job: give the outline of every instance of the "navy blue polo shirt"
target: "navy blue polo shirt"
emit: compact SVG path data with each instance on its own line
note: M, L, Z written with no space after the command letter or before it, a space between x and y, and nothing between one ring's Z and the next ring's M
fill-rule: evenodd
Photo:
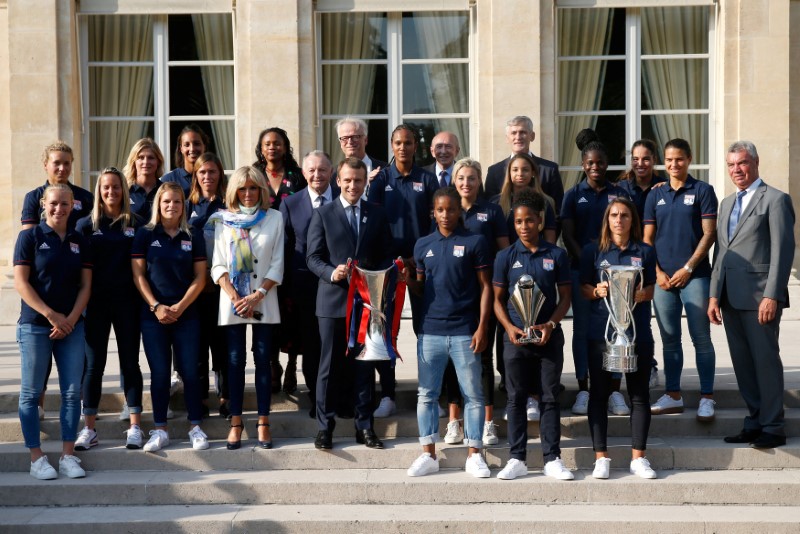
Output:
M557 230L558 226L554 210L551 204L547 200L545 203L545 212L542 231L540 233L540 239L544 240L544 230ZM514 221L514 214L512 209L505 220L510 241L512 244L518 240L518 236L516 232Z
M72 311L79 292L83 269L92 269L92 256L90 244L86 239L74 230L68 231L63 242L55 231L42 221L37 226L21 231L16 242L13 261L14 265L29 266L30 270L28 281L39 296L50 308L64 315L69 315ZM51 326L48 320L22 300L19 324L33 324L41 326Z
M91 213L93 206L93 195L88 191L69 182L67 184L72 191L74 199L73 208L68 219L67 225L68 229L74 229L76 224L79 219ZM40 203L46 188L50 185L49 182L27 193L24 199L21 217L21 225L34 224L39 224L41 221L42 208Z
M127 297L137 295L133 281L131 262L131 249L136 229L143 225L143 221L138 216L133 215L132 225L125 225L122 221L112 224L112 219L102 215L97 231L93 229L92 219L90 215L79 220L76 226L76 231L89 240L92 248L94 264L92 284L93 295L118 295L122 293Z
M194 263L206 261L206 248L202 233L192 231L191 235L183 231L178 232L174 238L170 237L159 223L153 228L141 227L136 232L131 251L131 259L146 259L146 279L156 300L163 304L172 305L181 300L194 279Z
M422 333L430 335L465 335L472 336L477 329L480 317L480 297L481 293L477 272L491 267L491 256L489 247L483 235L472 233L462 228L458 228L446 238L438 230L418 241L414 249L414 256L417 266L417 274L425 274Z
M598 243L592 243L583 248L580 264L580 283L595 286L601 281L601 271L608 266L617 265L643 267L644 287L656 284L656 259L655 250L647 244L631 242L625 250L621 250L612 243L608 251L600 252ZM605 334L608 317L608 310L603 299L595 299L590 301L591 309L588 338L592 340L599 340L606 339ZM633 313L636 330L636 339L643 342L654 342L651 327L651 306L649 301L636 304ZM606 280L605 275L602 280Z
M703 235L702 219L717 219L718 200L712 186L688 176L683 186L676 191L669 183L652 191L645 202L644 225L656 225L655 239L654 243L660 267L671 277L678 269L682 268L693 254ZM692 278L709 277L712 271L707 257L694 267Z
M192 179L192 174L183 168L177 168L163 175L160 179L161 183L175 182L179 184L182 188L186 197L188 197L190 191Z
M497 239L503 237L508 237L508 229L505 223L502 210L498 205L489 202L483 199L477 199L470 208L469 210L463 211L462 216L465 228L472 233L483 235L486 241L490 251L490 259L493 260L497 252Z
M430 233L434 191L440 187L436 178L432 173L414 165L409 175L402 175L394 164L382 170L372 181L369 189L368 200L383 206L386 210L396 249L403 258L412 257L418 239Z
M532 252L524 246L522 242L518 241L498 254L494 264L493 282L494 286L507 289L510 296L520 277L525 274L530 275L542 290L545 296L545 300L539 314L536 319L536 324L542 324L551 318L558 304L558 295L557 286L571 285L571 279L569 261L566 251L550 243L540 240L536 252ZM523 323L513 306L509 297L507 308L512 323L522 329Z
M148 194L144 188L137 184L130 186L129 190L130 204L131 212L141 217L143 221L148 222L150 221L152 210L152 205L160 184L157 183Z
M666 179L658 174L654 174L652 178L650 187L644 190L636 183L635 178L620 180L616 185L626 191L636 208L643 227L644 212L646 199L652 190L652 186L666 181Z
M565 194L561 210L561 220L573 219L576 233L575 237L581 247L586 245L598 239L603 220L603 216L609 203L618 197L629 198L628 192L618 186L607 182L605 187L601 191L597 192L588 184L588 180L583 180L568 190ZM577 257L573 263L573 267L577 268Z
M193 204L187 200L185 206L188 224L195 229L202 233L204 227L210 216L219 211L226 210L223 199L219 198L212 200L202 197L201 196L197 204Z

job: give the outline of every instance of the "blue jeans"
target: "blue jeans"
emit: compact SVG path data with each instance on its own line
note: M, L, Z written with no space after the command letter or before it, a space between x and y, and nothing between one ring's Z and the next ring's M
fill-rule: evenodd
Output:
M692 278L685 287L665 291L656 285L653 303L663 345L664 369L667 392L681 392L680 380L683 367L683 353L681 341L681 311L685 308L689 332L696 352L696 365L700 380L700 393L708 395L713 393L715 367L715 353L710 334L710 324L707 314L710 278Z
M580 291L581 283L579 270L571 270L572 288L572 305L573 327L572 349L575 371L576 380L583 380L588 379L589 375L588 354L588 339L587 335L591 310L591 302L582 296Z
M60 340L49 339L51 328L32 324L18 324L16 332L21 358L21 385L19 401L19 415L26 448L37 448L41 447L40 432L40 423L38 415L38 403L45 384L52 356L56 363L61 394L60 418L62 441L69 442L75 441L80 415L80 401L81 383L84 367L84 321L78 321L71 334Z
M199 321L196 314L188 318L184 316L174 323L166 325L159 323L148 310L141 323L142 340L151 375L151 384L150 389L152 398L154 423L156 427L165 427L167 420L167 410L170 398L170 383L172 358L173 354L184 384L184 397L190 423L198 426L202 420L202 407L198 371L199 343Z
M245 381L245 366L247 357L246 338L246 330L248 324L224 325L228 349L228 384L230 396L229 405L231 414L235 416L242 416ZM274 326L270 324L252 324L252 345L255 368L255 387L257 398L258 416L268 416L270 412L271 394L271 380L270 351Z
M474 448L482 448L482 424L484 416L484 405L481 381L481 357L470 349L471 336L443 336L422 334L418 339L418 378L419 384L418 393L417 416L421 445L429 445L435 443L438 438L438 398L440 394L443 375L449 359L453 361L464 401L464 428L468 446Z

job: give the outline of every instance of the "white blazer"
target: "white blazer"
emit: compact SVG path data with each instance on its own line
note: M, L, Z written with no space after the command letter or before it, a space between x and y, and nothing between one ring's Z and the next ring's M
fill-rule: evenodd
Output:
M255 271L251 280L251 290L257 290L266 278L281 284L284 267L284 236L283 219L280 213L273 209L267 209L265 218L258 224L250 228L250 236L253 252ZM270 324L281 323L277 292L277 287L273 287L256 307L263 315L262 320L242 318L234 314L232 304L226 292L221 290L218 319L218 324L222 326L240 324ZM214 247L211 271L213 281L218 284L221 277L230 272L230 246L233 240L233 231L220 222L215 227Z

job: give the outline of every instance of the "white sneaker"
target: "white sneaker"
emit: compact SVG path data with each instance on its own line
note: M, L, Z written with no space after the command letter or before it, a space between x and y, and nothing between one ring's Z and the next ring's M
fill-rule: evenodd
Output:
M383 397L380 402L379 406L375 409L373 413L373 417L378 418L385 418L395 414L396 412L396 403L391 398L387 397Z
M143 433L138 426L133 426L124 432L126 435L126 449L138 449L142 448L143 438Z
M167 432L159 429L149 431L150 438L143 448L145 452L156 452L169 445L169 437Z
M615 391L611 393L608 399L607 407L609 412L614 415L619 415L624 416L630 414L630 409L627 405L623 396L619 391Z
M503 469L497 474L497 478L503 480L513 480L519 477L527 475L528 471L525 463L517 459L511 458Z
M422 476L437 472L439 471L439 464L438 459L432 458L431 454L426 452L417 458L412 465L407 471L408 476L415 477Z
M655 415L666 414L672 414L683 413L684 407L682 398L676 400L664 393L656 402L651 405L651 414Z
M598 479L608 479L610 474L610 469L611 459L606 457L602 457L597 459L596 459L592 477Z
M205 450L209 448L207 436L198 425L192 428L188 433L194 450Z
M454 420L447 423L447 430L446 434L444 438L445 443L450 444L459 444L463 443L464 435L458 420Z
M87 427L84 427L79 434L75 442L74 449L80 451L86 451L93 447L98 445L99 443L96 431Z
M651 467L649 462L646 458L642 457L631 461L630 466L630 473L638 476L645 479L653 479L657 478L657 474Z
M573 405L571 410L573 414L580 415L585 415L588 413L589 391L579 391L576 397L575 403Z
M183 391L183 387L184 387L182 379L177 371L173 371L171 378L170 387L170 397L178 392Z
M469 474L476 478L490 478L490 471L484 459L480 453L476 452L468 456L465 465L465 471Z
M526 412L527 420L531 422L540 421L540 416L539 404L536 399L532 397L528 397L526 408Z
M30 475L39 480L52 480L58 478L58 474L54 468L50 465L47 457L44 455L34 462L31 462Z
M546 476L560 480L574 480L574 474L568 469L564 465L560 458L556 458L556 459L546 463L543 471Z
M39 420L42 421L45 419L45 411L43 407L42 406L38 406L38 412Z
M82 478L86 476L86 472L80 467L81 460L73 455L65 455L59 459L59 473L71 478Z
M704 422L712 422L715 418L715 401L711 399L701 397L699 402L699 406L697 411L696 420Z
M119 415L119 420L122 421L129 421L130 419L130 411L128 406L127 403L124 403L121 411Z
M649 381L649 388L654 388L658 386L659 384L659 376L657 367L652 367L651 369Z
M482 439L483 445L495 445L499 443L499 439L497 435L497 426L491 421L486 421L484 424Z

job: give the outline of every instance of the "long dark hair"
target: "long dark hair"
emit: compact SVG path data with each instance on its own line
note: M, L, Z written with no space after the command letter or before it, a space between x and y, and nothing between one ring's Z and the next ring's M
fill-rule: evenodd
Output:
M655 142L649 139L639 139L632 144L631 151L631 155L636 148L641 147L645 148L652 154L654 167L658 159L657 147ZM618 180L631 180L635 185L636 181L635 174L632 168L630 168L622 172L619 176ZM653 167L653 176L657 176L657 173Z
M285 146L285 152L283 158L283 166L286 171L295 171L300 172L300 167L294 157L292 147L287 132L281 128L277 127L271 127L260 132L257 138L257 142L255 148L256 161L252 164L266 174L266 169L267 163L265 158L261 152L261 146L263 138L270 133L276 133L281 137Z
M623 205L628 209L631 214L631 225L629 241L638 243L642 242L642 229L640 219L636 208L632 201L624 197L617 197L609 203L604 214L601 228L598 249L604 252L608 251L612 243L611 231L609 221L608 221L610 212L613 206L619 204Z
M202 129L199 125L193 123L187 125L182 129L177 138L175 153L174 155L176 168L184 168L185 164L184 157L181 151L182 139L183 135L190 132L195 133L199 135L204 146L204 152L209 151L210 138Z

